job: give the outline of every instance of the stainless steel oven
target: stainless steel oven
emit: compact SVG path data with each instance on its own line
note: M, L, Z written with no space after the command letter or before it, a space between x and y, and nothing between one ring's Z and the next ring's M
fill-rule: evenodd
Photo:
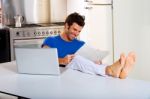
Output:
M63 25L52 24L50 25L46 26L48 25L43 26L45 25L38 25L37 27L37 25L29 27L30 26L19 28L10 27L10 37L11 53L11 60L15 60L15 47L41 47L42 43L45 38L49 36L53 36L57 35L61 33L63 29Z

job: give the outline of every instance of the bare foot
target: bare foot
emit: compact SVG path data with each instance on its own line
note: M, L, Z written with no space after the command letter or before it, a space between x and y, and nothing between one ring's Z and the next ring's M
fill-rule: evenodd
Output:
M106 74L108 74L110 76L115 77L119 77L121 71L124 66L126 58L124 53L123 52L120 56L120 59L113 64L107 67L106 70Z
M119 78L124 79L128 76L129 71L131 71L131 68L132 70L134 63L135 65L136 56L134 52L130 52L127 57L125 63L124 67L123 67L119 76Z

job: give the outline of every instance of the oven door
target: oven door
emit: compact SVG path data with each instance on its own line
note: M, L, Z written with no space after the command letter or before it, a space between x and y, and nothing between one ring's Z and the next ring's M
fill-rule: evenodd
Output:
M41 46L43 42L44 39L29 39L27 40L14 40L14 47L18 47L21 48L19 47L28 48L41 48Z
M15 54L15 48L41 48L41 46L43 42L44 39L25 39L19 40L21 39L17 40L19 39L13 41L13 46L12 55L11 59L14 60L16 59Z

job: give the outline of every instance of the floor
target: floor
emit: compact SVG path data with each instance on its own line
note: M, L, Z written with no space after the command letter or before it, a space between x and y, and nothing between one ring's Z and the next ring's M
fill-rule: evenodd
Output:
M0 99L17 99L17 97L12 96L1 93L0 94Z

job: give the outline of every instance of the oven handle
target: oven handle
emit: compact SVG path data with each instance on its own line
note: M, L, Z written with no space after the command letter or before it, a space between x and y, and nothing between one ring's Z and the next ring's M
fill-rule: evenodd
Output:
M34 39L30 40L14 40L14 44L42 44L44 40L45 39Z
M26 47L31 46L29 47L33 46L31 47L37 47L35 46L41 47L42 43L43 43L44 39L34 39L30 40L14 40L13 46L14 45L16 47Z

